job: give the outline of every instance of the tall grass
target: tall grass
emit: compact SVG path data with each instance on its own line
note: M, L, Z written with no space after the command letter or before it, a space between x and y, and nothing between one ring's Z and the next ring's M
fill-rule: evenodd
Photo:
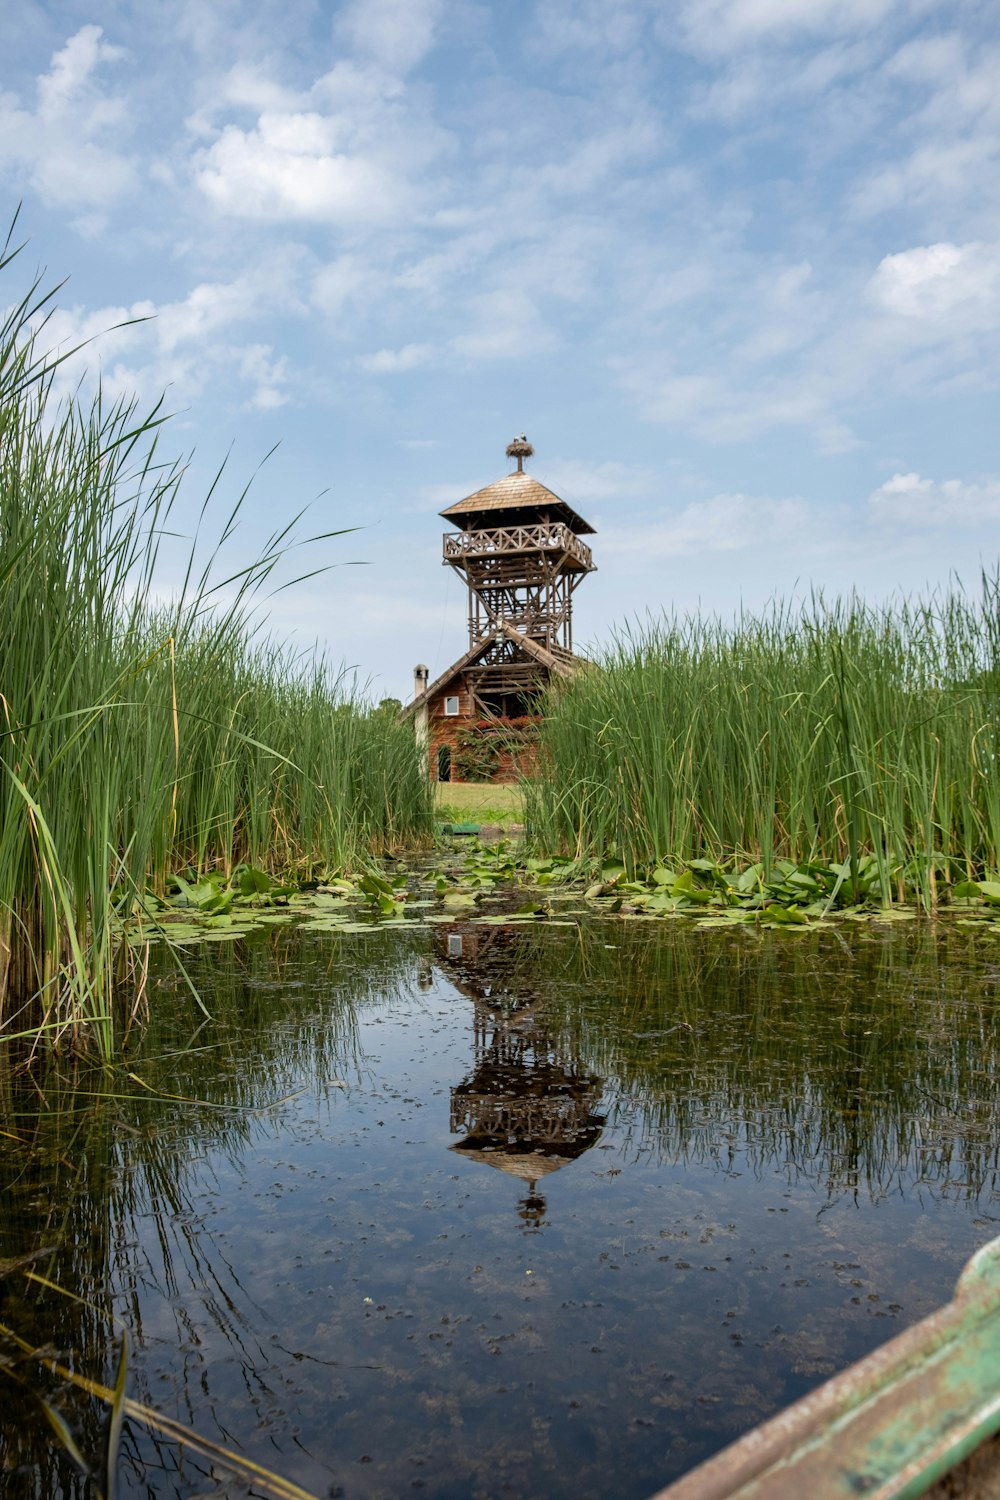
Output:
M132 401L55 402L52 361L43 357L39 335L51 300L35 283L0 325L0 848L0 1033L25 1030L113 1047L115 992L128 992L124 958L114 939L113 911L181 865L232 869L243 861L275 870L338 865L427 832L432 814L411 731L359 701L320 660L274 644L256 626L254 610L291 542L291 523L275 534L256 559L218 579L219 568L191 566L173 605L153 607L158 546L177 496L182 467L159 458L162 411L142 413ZM220 527L220 544L232 534L236 511ZM5 271L16 254L8 238L0 263Z
M855 597L828 603L817 596L799 609L779 606L731 624L698 618L654 622L623 634L597 665L552 698L542 733L540 778L527 787L527 816L532 836L548 849L595 855L615 853L632 868L656 859L733 858L762 863L768 874L777 859L847 864L853 876L863 854L875 856L886 901L914 883L926 904L934 904L938 880L979 875L1000 869L1000 784L997 758L1000 604L997 580L985 578L979 598L955 588L928 601L868 604Z

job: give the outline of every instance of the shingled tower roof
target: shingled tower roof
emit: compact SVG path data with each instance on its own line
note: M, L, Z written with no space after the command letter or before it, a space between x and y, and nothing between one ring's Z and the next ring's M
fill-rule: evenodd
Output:
M445 519L461 519L463 525L475 527L479 517L497 524L513 523L543 514L553 521L562 521L576 534L593 534L594 528L558 496L521 468L522 456L515 454L518 458L518 470L482 488L438 513Z

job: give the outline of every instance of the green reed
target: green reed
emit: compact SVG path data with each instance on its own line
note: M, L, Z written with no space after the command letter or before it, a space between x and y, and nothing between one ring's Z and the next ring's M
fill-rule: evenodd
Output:
M997 578L985 577L978 598L956 588L927 600L869 604L856 597L827 602L817 595L799 609L783 606L727 624L714 619L666 619L624 632L596 664L551 698L541 740L542 777L527 787L527 817L532 836L546 849L592 855L618 854L631 869L657 859L760 860L768 874L777 858L847 864L854 884L861 855L875 856L886 902L914 890L928 907L936 903L938 882L995 872L1000 866L1000 783L996 774L1000 595Z
M335 866L427 834L432 813L410 730L374 709L314 655L298 655L262 635L254 613L291 545L296 518L276 533L250 565L223 567L238 508L220 526L220 545L202 566L194 543L184 584L172 606L153 607L158 547L177 497L182 466L160 458L163 411L142 412L133 401L55 401L52 382L56 362L42 356L38 330L52 301L36 282L0 323L0 633L5 649L0 681L0 1031L95 1042L106 1057L116 1037L115 996L129 996L127 961L115 935L113 916L178 867L233 869L246 862L282 873ZM1 272L17 255L9 241L0 254Z

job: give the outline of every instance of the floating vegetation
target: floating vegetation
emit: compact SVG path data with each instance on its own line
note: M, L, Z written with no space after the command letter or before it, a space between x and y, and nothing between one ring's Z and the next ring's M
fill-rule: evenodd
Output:
M477 846L441 864L434 868L421 867L399 876L380 899L395 912L429 904L413 899L414 891L432 890L445 911L426 915L432 923L467 911L474 921L511 922L598 914L626 919L687 919L705 927L747 924L788 929L832 925L834 921L899 922L916 920L924 911L919 881L900 876L887 898L878 861L871 855L860 856L853 880L849 860L838 864L776 860L768 875L763 864L696 859L672 864L657 862L632 872L619 860L527 855L505 841L492 846ZM936 914L1000 931L1000 880L962 881L942 888Z
M864 855L859 862L857 883L849 881L849 865L775 863L768 879L761 864L723 866L705 859L629 872L622 863L525 855L506 842L454 851L446 846L411 865L398 858L389 874L375 870L302 886L270 879L263 871L244 867L227 882L216 873L195 881L175 875L161 896L147 894L122 925L125 939L133 949L157 942L183 949L204 942L233 942L267 926L293 922L311 932L368 934L405 928L415 930L459 920L475 925L564 924L594 915L632 921L687 920L704 929L745 925L796 932L846 922L915 922L922 914L918 888L909 888L910 899L884 904L876 860ZM962 882L948 888L948 906L938 906L936 915L1000 935L1000 881Z
M234 943L268 927L293 923L308 932L344 936L423 930L459 922L472 926L578 926L594 915L627 923L679 921L702 929L745 927L782 930L792 935L841 923L908 924L925 915L917 882L897 884L893 901L885 902L878 861L867 855L858 860L856 881L850 879L850 864L775 862L768 877L761 862L720 864L703 858L629 871L622 862L528 854L520 844L502 840L494 844L443 839L435 851L412 860L400 855L364 872L297 884L249 866L238 868L228 881L217 872L197 878L193 871L167 879L162 894L146 893L121 921L121 933L132 951L163 943L179 954L201 943ZM964 881L943 888L935 916L1000 937L1000 881Z

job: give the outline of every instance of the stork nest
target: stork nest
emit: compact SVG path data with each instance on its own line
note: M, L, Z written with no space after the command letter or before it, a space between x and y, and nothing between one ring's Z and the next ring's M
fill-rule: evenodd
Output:
M534 453L534 448L523 433L514 438L506 447L506 456L510 458L530 458Z

